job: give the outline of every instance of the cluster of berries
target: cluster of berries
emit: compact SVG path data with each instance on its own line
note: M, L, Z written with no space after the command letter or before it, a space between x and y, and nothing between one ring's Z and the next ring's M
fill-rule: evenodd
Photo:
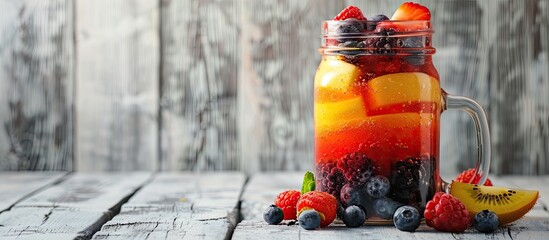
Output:
M298 220L300 226L307 230L311 230L320 227L325 227L332 223L336 217L337 205L337 200L331 195L327 193L319 191L310 191L303 194L299 191L295 190L288 190L279 194L276 198L273 204L268 207L264 212L263 216L265 221L270 224L277 224L284 220Z
M395 53L395 49L405 48L420 49L430 45L430 40L424 36L395 37L396 33L403 32L427 30L429 27L425 23L420 21L414 22L397 22L400 20L430 20L430 12L426 7L416 3L408 2L400 6L391 18L381 14L366 18L360 9L354 6L350 6L345 9L332 20L337 21L337 26L333 26L338 37L327 37L326 42L326 46L334 46L348 48L367 48L369 53L382 54L388 54ZM353 55L359 53L358 51L346 50L340 52L346 55Z

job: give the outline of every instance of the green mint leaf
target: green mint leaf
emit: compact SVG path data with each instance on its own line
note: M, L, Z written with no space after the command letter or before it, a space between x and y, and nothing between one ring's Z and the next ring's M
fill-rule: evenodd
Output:
M304 176L303 182L301 190L301 194L304 194L310 191L314 191L315 189L315 181L313 172L307 171Z

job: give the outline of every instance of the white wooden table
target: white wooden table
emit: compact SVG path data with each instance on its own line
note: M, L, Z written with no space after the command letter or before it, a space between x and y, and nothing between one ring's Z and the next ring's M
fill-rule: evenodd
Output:
M144 172L110 173L0 172L0 239L259 239L263 238L280 239L476 239L545 239L549 231L549 214L546 210L549 202L549 177L492 177L493 182L497 185L535 189L540 190L541 197L533 210L520 220L491 234L481 234L471 229L462 234L439 233L423 224L415 233L401 232L390 226L366 226L350 229L337 222L322 230L307 231L296 225L279 224L269 225L262 221L262 212L280 191L299 188L303 173L262 173L247 178L242 174L234 172L201 173L179 172L148 173Z

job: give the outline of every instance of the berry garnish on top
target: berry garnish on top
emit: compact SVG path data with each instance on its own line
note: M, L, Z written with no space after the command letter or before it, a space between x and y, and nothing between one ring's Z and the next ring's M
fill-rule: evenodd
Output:
M362 12L358 7L354 6L348 6L339 13L333 20L344 20L350 18L354 18L358 20L366 20Z
M391 20L430 20L430 12L428 8L417 3L409 2L404 2L406 3L401 4L391 18Z
M437 192L432 199L427 203L424 215L427 225L434 228L439 231L450 232L462 232L466 230L470 221L469 212L460 200L447 193L441 192Z
M280 193L276 198L274 202L274 204L283 210L284 214L284 219L287 220L295 220L297 211L296 209L296 205L301 195L300 191L294 190L287 190L285 191Z
M475 176L475 169L469 169L464 171L456 177L455 181L459 182L475 184L479 184L478 183L481 177L478 173ZM484 186L493 186L491 180L489 179L487 179L484 184ZM474 178L475 179L471 182L469 181Z

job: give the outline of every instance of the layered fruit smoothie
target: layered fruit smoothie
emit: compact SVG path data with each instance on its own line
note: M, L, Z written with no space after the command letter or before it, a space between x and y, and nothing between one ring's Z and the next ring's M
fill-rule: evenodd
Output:
M323 26L324 41L321 49L322 59L314 78L315 162L318 189L335 195L343 206L359 204L365 207L369 216L391 219L395 208L404 204L423 209L440 186L437 167L439 152L439 121L442 105L439 77L431 59L434 50L431 46L431 27L429 22L430 14L397 11L391 20L383 15L378 15L368 19L358 10L348 8L332 21L326 21Z

